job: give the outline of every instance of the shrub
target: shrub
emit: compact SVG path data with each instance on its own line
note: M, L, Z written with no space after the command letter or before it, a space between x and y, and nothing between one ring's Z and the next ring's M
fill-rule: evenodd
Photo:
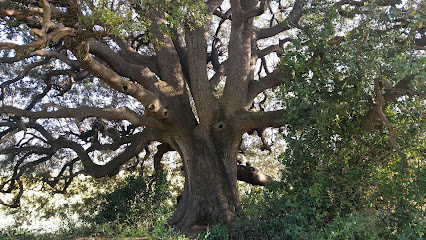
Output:
M283 181L270 184L264 189L258 188L253 189L247 194L242 193L242 204L246 215L239 218L233 226L216 225L211 228L205 233L199 236L200 239L325 239L424 239L426 230L426 224L424 207L425 191L425 168L420 168L412 171L410 175L394 177L392 182L382 176L372 175L370 181L377 184L379 192L370 197L380 195L381 201L368 205L363 204L368 201L368 196L364 196L365 200L360 203L351 198L339 198L339 201L346 201L336 206L351 206L351 208L337 208L333 206L335 199L325 196L317 197L310 188L298 189L289 187L289 183ZM318 182L322 186L326 186L331 191L340 188L341 182ZM404 191L394 191L386 194L382 191L390 189L404 189ZM319 186L313 186L316 190Z
M101 202L96 210L96 214L93 220L95 223L100 224L107 222L116 221L120 223L137 224L145 223L146 224L151 221L155 225L156 221L160 221L168 216L170 211L170 205L167 200L170 198L170 194L166 177L163 175L155 175L151 177L140 176L128 176L123 184L118 186L111 192L101 195Z

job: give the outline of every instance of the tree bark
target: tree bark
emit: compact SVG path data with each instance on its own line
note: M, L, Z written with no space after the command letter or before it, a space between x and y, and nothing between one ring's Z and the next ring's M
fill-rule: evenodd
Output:
M185 176L185 183L183 195L176 211L168 223L184 232L188 232L195 226L209 226L215 223L223 223L228 224L232 222L241 210L237 186L237 154L239 145L238 134L230 130L225 123L220 122L212 126L211 134L199 135L196 130L191 134L187 135L178 142L179 150L183 161Z

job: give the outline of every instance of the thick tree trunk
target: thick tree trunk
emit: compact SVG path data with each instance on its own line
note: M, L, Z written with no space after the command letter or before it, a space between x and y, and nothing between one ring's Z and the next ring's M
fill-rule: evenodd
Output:
M168 223L184 232L190 231L195 226L208 226L212 224L221 222L226 224L230 223L234 220L241 208L237 188L237 172L236 157L239 141L234 138L229 137L224 141L215 141L213 137L202 137L194 135L186 137L186 141L182 141L179 146L184 165L185 179L184 193L179 203L178 208Z

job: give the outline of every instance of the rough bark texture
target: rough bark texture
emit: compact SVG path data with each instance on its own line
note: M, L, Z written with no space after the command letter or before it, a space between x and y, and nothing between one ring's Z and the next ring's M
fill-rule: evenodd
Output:
M195 225L209 225L215 222L231 223L240 209L240 205L237 190L235 142L234 149L219 149L212 139L195 136L182 151L182 156L184 156L185 183L184 192L181 200L178 209L170 221L170 225L175 225L180 229L188 229Z

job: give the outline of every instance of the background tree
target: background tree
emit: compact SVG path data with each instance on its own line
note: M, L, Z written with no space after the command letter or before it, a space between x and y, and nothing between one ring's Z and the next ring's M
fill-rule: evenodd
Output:
M196 1L0 1L4 36L1 44L2 54L1 112L2 172L1 193L14 195L11 201L1 200L3 204L16 207L29 180L46 182L45 187L63 193L77 174L91 175L96 178L115 175L123 168L140 164L140 155L152 141L161 143L154 157L154 166L157 171L162 171L161 157L168 151L177 151L182 159L185 181L183 196L169 224L185 231L196 225L208 225L218 222L231 223L241 210L236 179L263 186L270 179L248 164L237 164L243 135L257 133L260 137L266 128L287 126L288 136L304 136L313 119L324 124L325 129L337 122L357 119L364 131L372 131L384 123L389 134L385 145L397 152L401 172L408 172L410 161L400 144L386 112L391 102L404 96L424 96L424 62L419 58L425 43L422 3L392 1L302 1ZM347 92L359 103L350 115L335 112L323 118L318 104L335 104ZM281 106L268 107L263 100L279 86L284 87L285 98ZM401 62L409 60L415 64L400 75L394 75L394 62L385 62L388 56ZM330 132L328 136L312 131L314 141L324 142L341 137L341 132ZM379 61L372 61L374 55L364 56L365 52L375 54L372 47L380 54L391 45L393 49ZM299 154L316 155L307 148L291 152L291 157L309 159ZM353 58L353 63L340 62L335 56L343 53ZM377 13L393 13L382 21L374 17ZM282 52L284 59L277 69L272 67ZM357 68L358 62L371 63L371 68ZM320 38L312 38L308 32L321 31ZM289 176L300 173L292 170L292 162L288 162ZM393 35L390 42L383 42L381 36ZM323 63L320 68L310 68L316 62ZM304 107L304 111L292 108L296 105ZM331 152L334 145L325 144Z

